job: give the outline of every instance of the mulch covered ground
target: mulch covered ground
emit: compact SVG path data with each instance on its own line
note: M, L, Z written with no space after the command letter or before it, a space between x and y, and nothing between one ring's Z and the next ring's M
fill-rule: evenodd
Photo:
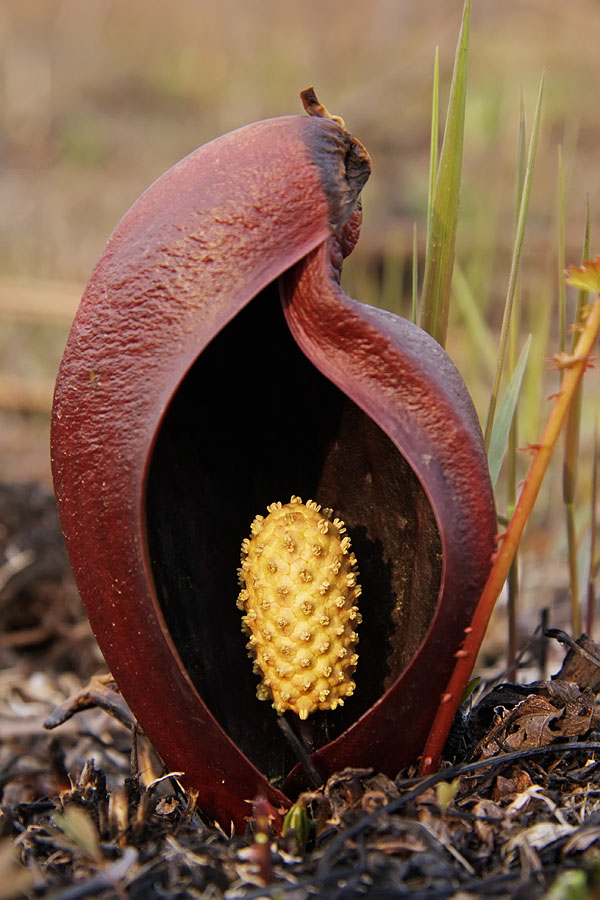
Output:
M247 834L231 837L205 818L193 794L184 792L176 778L166 773L105 671L69 573L51 497L37 486L0 487L0 899L23 896L74 900L78 898L306 898L395 897L436 898L582 898L600 896L600 648L587 638L573 645L562 631L550 635L565 647L564 667L552 680L523 685L496 683L479 688L450 738L445 769L426 781L415 780L413 771L402 772L395 781L373 771L345 770L332 777L324 787L301 797L285 835L277 837L270 828L267 808L250 806Z

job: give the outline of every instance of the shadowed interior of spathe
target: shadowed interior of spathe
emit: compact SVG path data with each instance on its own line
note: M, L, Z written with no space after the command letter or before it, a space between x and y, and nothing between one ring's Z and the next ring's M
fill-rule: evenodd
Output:
M236 604L241 543L255 514L265 515L267 504L296 494L330 507L345 520L358 562L362 592L355 695L340 710L316 713L309 718L317 748L335 738L361 716L396 679L420 646L434 613L439 592L441 565L440 540L432 509L418 480L392 441L365 413L320 373L298 349L285 323L276 287L271 285L242 311L214 338L188 373L173 398L156 436L146 488L147 539L154 581L163 616L183 664L205 703L228 734L260 770L273 779L284 775L296 762L283 738L270 703L256 699L258 676L253 674Z

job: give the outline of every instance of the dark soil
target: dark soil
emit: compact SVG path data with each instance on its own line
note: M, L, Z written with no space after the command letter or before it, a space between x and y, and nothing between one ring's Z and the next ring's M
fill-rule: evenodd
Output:
M552 680L523 685L500 683L481 686L463 710L447 748L448 760L440 773L424 781L405 771L395 781L370 770L346 770L333 776L324 787L300 798L283 836L275 834L276 817L259 801L250 809L247 834L231 837L207 820L197 802L164 768L136 724L105 670L69 572L51 496L38 486L0 487L0 784L2 791L0 811L0 899L23 896L69 900L85 898L281 897L467 898L600 897L600 720L597 709L600 680L600 648L584 637L575 646L563 632L551 633L569 649L562 669Z

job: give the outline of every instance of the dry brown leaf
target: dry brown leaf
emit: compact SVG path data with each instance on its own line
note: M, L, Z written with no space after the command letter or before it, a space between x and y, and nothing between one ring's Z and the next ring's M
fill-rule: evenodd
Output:
M421 838L414 834L408 833L396 836L392 838L380 839L374 842L370 847L386 854L409 853L420 853L426 851L427 847Z
M584 734L590 729L594 715L595 699L590 689L580 690L575 684L559 683L554 682L544 685L544 692L529 695L515 706L511 711L502 708L493 727L481 745L482 755L488 757L503 751L525 750L548 745L558 739L576 737Z
M497 828L496 824L489 821L491 819L496 820L499 826L504 817L503 811L494 801L483 799L476 803L473 810L475 816L474 827L475 833L484 846L488 854L493 849L494 843L494 839Z
M384 796L387 802L398 797L398 790L395 784L386 776L369 769L346 768L330 777L325 788L324 795L330 806L331 813L328 821L333 824L340 823L349 810L355 810L361 806L366 795L371 794L371 800L378 796L378 805L382 805L380 794Z
M570 834L575 830L575 826L568 824L560 824L549 822L540 822L514 834L506 843L503 849L505 855L509 856L518 851L519 847L525 843L530 847L536 850L540 850L563 837Z
M511 728L516 724L516 730L511 730L511 734L506 734L505 745L512 750L523 750L550 744L555 738L565 736L557 724L563 713L543 697L532 696L523 701L513 712Z
M366 814L371 814L389 802L389 799L383 791L371 790L367 790L364 794L361 801L361 806Z
M509 778L504 777L500 775L495 779L492 797L493 801L498 801L502 799L509 799L521 793L531 786L532 782L529 773L521 769L514 769L515 774Z
M567 842L563 848L563 856L573 853L578 853L583 852L589 848L592 844L600 840L600 826L584 826L579 828Z
M600 689L600 665L589 657L600 661L600 645L586 635L582 635L576 642L577 646L586 652L586 656L572 647L565 658L561 669L555 680L576 683L581 689L588 688L597 693Z
M540 785L532 784L525 790L517 794L507 807L506 811L509 816L514 815L527 807L531 799L539 799L547 803L548 798L545 797L544 790Z

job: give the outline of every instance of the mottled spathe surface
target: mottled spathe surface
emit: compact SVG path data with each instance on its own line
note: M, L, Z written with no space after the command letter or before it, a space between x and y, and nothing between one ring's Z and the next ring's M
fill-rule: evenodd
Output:
M248 650L255 661L254 668L263 677L256 693L260 699L272 699L278 714L291 709L303 719L317 710L333 710L354 692L355 685L352 678L358 659L355 649L358 637L354 628L361 622L356 602L361 589L357 582L356 558L350 551L350 540L341 519L330 519L332 512L309 500L304 505L299 497L293 496L288 504L274 503L268 506L268 517L257 516L252 523L252 537L243 541L240 578L243 585L237 604L244 611L243 626L249 635Z

